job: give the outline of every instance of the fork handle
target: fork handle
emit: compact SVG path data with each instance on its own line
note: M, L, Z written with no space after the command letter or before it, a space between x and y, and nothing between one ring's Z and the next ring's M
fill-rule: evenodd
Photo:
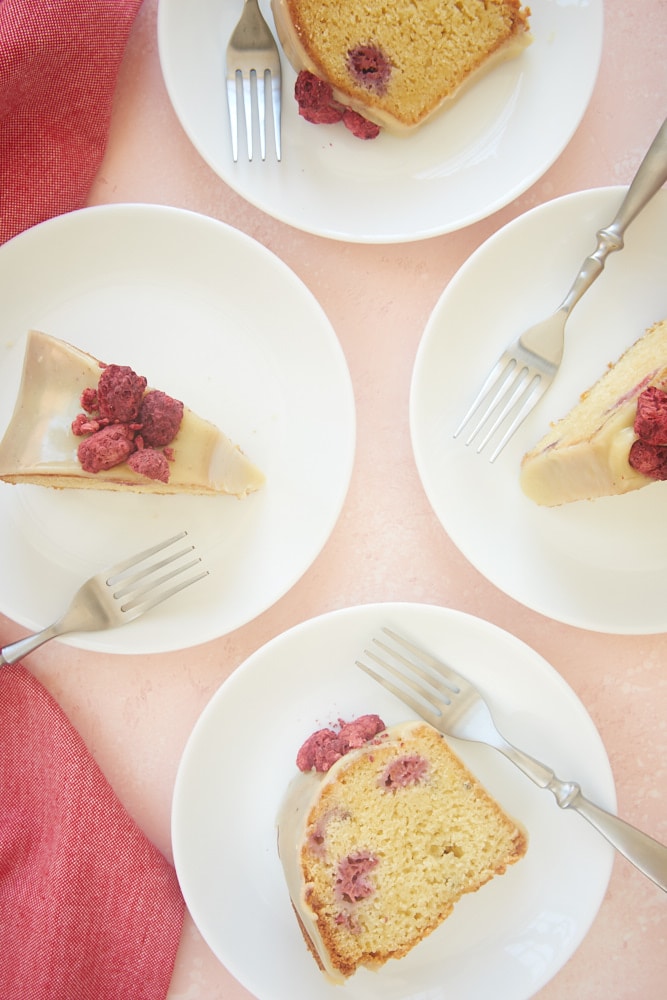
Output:
M0 651L0 667L14 664L32 652L40 646L51 639L62 633L57 623L44 629L37 633L8 645Z
M667 891L667 847L620 818L598 806L585 797L577 783L563 781L548 767L504 741L493 744L524 773L540 787L551 790L560 808L572 809L581 815L629 861L664 891Z
M597 246L594 252L586 258L571 288L558 310L569 314L573 308L603 270L609 254L623 248L625 233L628 227L660 189L667 179L667 118L649 148L623 200L615 218L611 224L597 232Z

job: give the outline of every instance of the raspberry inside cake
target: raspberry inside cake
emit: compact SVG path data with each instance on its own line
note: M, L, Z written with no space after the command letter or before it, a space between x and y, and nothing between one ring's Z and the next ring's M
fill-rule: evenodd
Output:
M331 749L328 745L320 756L305 756L313 768L297 776L290 785L278 819L279 852L295 912L308 947L329 979L341 983L361 966L376 969L392 958L401 958L449 916L461 895L475 891L526 854L526 836L450 749L444 738L425 722L415 721L384 729L381 720L369 730L374 733L361 747L353 736L368 735L358 722L378 719L372 715L352 724L353 737L334 747L332 767L324 771Z

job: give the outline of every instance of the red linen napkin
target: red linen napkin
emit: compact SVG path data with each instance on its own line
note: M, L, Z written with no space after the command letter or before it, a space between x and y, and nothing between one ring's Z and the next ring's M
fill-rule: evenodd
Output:
M27 1000L159 1000L167 995L181 932L184 906L173 868L141 832L119 802L76 730L48 692L23 666L0 668L0 997Z
M118 70L132 24L142 0L0 0L0 243L43 220L83 206L105 151Z

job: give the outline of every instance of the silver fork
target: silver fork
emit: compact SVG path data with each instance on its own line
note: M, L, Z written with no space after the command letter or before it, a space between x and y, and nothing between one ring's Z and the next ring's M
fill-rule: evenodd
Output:
M667 119L653 141L636 174L612 223L597 232L597 247L584 261L567 295L553 315L530 328L506 348L490 372L454 433L455 439L467 428L466 446L478 438L477 453L481 453L489 442L496 440L489 460L493 462L553 382L563 358L565 324L572 310L603 270L609 254L622 249L627 228L667 180Z
M488 744L502 753L538 786L550 790L561 808L571 808L579 813L625 857L663 890L667 891L667 847L585 798L576 782L560 780L551 769L510 744L497 729L488 705L475 687L461 675L392 630L385 628L382 633L395 644L391 646L383 639L372 639L373 648L364 650L364 654L383 670L383 675L359 660L355 662L360 668L392 693L443 734L464 740ZM387 678L386 673L400 681L400 687Z
M276 158L281 161L281 67L279 51L274 38L259 8L257 0L244 0L244 8L241 17L232 34L226 50L226 75L227 97L231 132L233 161L238 162L240 125L239 114L239 104L242 109L245 126L248 160L253 159L253 90L256 97L261 159L266 160L266 102L267 84L270 93Z
M55 623L35 634L5 647L0 651L0 667L15 663L49 640L66 633L96 631L129 623L177 593L208 575L208 571L203 570L169 586L164 586L201 562L200 556L191 557L195 546L189 543L157 560L152 559L186 537L187 531L182 532L135 555L92 577L80 587L72 599L67 610Z

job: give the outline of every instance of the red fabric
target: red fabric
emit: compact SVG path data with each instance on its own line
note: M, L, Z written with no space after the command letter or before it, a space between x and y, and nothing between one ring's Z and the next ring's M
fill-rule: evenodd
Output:
M21 1000L160 1000L168 991L183 920L184 906L173 868L141 832L120 803L69 720L41 684L21 665L0 669L0 997Z
M0 0L0 243L43 220L83 206L105 151L117 76L127 39L141 0Z

